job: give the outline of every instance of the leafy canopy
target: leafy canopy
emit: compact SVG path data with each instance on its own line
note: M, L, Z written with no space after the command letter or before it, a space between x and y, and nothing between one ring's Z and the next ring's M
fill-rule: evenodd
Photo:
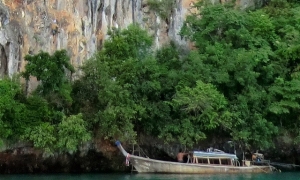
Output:
M28 62L25 67L25 71L21 75L27 80L29 80L30 76L34 76L38 79L37 80L42 82L41 85L43 94L46 94L53 91L58 91L62 87L66 80L66 70L73 72L75 71L73 67L70 63L70 58L67 54L67 50L61 50L57 51L52 55L46 52L41 51L39 54L35 55L26 55L24 59Z

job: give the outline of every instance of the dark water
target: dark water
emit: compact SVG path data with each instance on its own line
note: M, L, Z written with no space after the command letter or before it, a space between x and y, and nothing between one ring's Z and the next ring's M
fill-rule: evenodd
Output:
M159 174L85 174L73 175L68 174L62 175L0 175L0 180L228 180L285 180L300 180L300 172L286 172L282 173L262 174L246 174L224 175L191 175Z

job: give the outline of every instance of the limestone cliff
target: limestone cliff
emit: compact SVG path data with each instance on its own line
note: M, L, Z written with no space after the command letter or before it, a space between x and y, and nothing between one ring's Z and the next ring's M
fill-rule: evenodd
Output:
M192 0L175 0L175 5L171 12L173 12L168 22L160 19L159 15L150 11L146 0L1 0L0 5L0 76L7 75L11 76L15 73L23 70L25 65L24 58L25 54L33 54L37 53L41 50L51 53L59 49L67 49L71 58L71 63L76 67L80 66L83 62L94 54L96 50L100 49L106 37L108 29L112 27L118 27L123 28L134 22L139 24L155 36L155 46L159 47L171 38L180 44L185 44L178 35L178 33L190 6ZM59 27L59 32L56 37L52 36L50 26L53 21L56 21Z
M50 54L59 49L67 49L71 58L71 63L76 67L80 66L83 62L94 54L102 46L109 28L114 27L124 28L133 22L137 23L154 35L155 41L155 47L159 47L171 39L181 45L186 44L178 34L185 18L191 8L191 5L197 0L174 0L174 6L169 8L170 13L168 19L161 19L159 15L155 12L150 10L146 0L0 0L0 77L4 75L12 75L23 70L25 65L24 58L25 54L33 54L37 53L41 50L49 52ZM242 8L252 6L257 2L262 2L265 0L239 0L238 3ZM56 37L52 36L50 26L55 19L59 27L59 32ZM216 3L225 1L226 0L211 0Z

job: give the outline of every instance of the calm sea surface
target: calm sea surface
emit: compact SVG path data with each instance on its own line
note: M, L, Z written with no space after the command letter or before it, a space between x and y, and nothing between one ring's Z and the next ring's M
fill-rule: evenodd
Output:
M56 175L16 175L0 175L0 180L228 180L285 180L300 180L300 172L281 172L283 173L263 174L251 174L229 175L178 175L156 174L82 174L76 175L72 174Z

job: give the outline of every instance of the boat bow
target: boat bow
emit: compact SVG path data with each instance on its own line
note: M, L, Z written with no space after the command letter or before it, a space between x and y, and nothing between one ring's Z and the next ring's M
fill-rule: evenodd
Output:
M115 144L126 158L127 157L129 156L129 153L126 152L126 151L122 146L120 141L116 141Z

